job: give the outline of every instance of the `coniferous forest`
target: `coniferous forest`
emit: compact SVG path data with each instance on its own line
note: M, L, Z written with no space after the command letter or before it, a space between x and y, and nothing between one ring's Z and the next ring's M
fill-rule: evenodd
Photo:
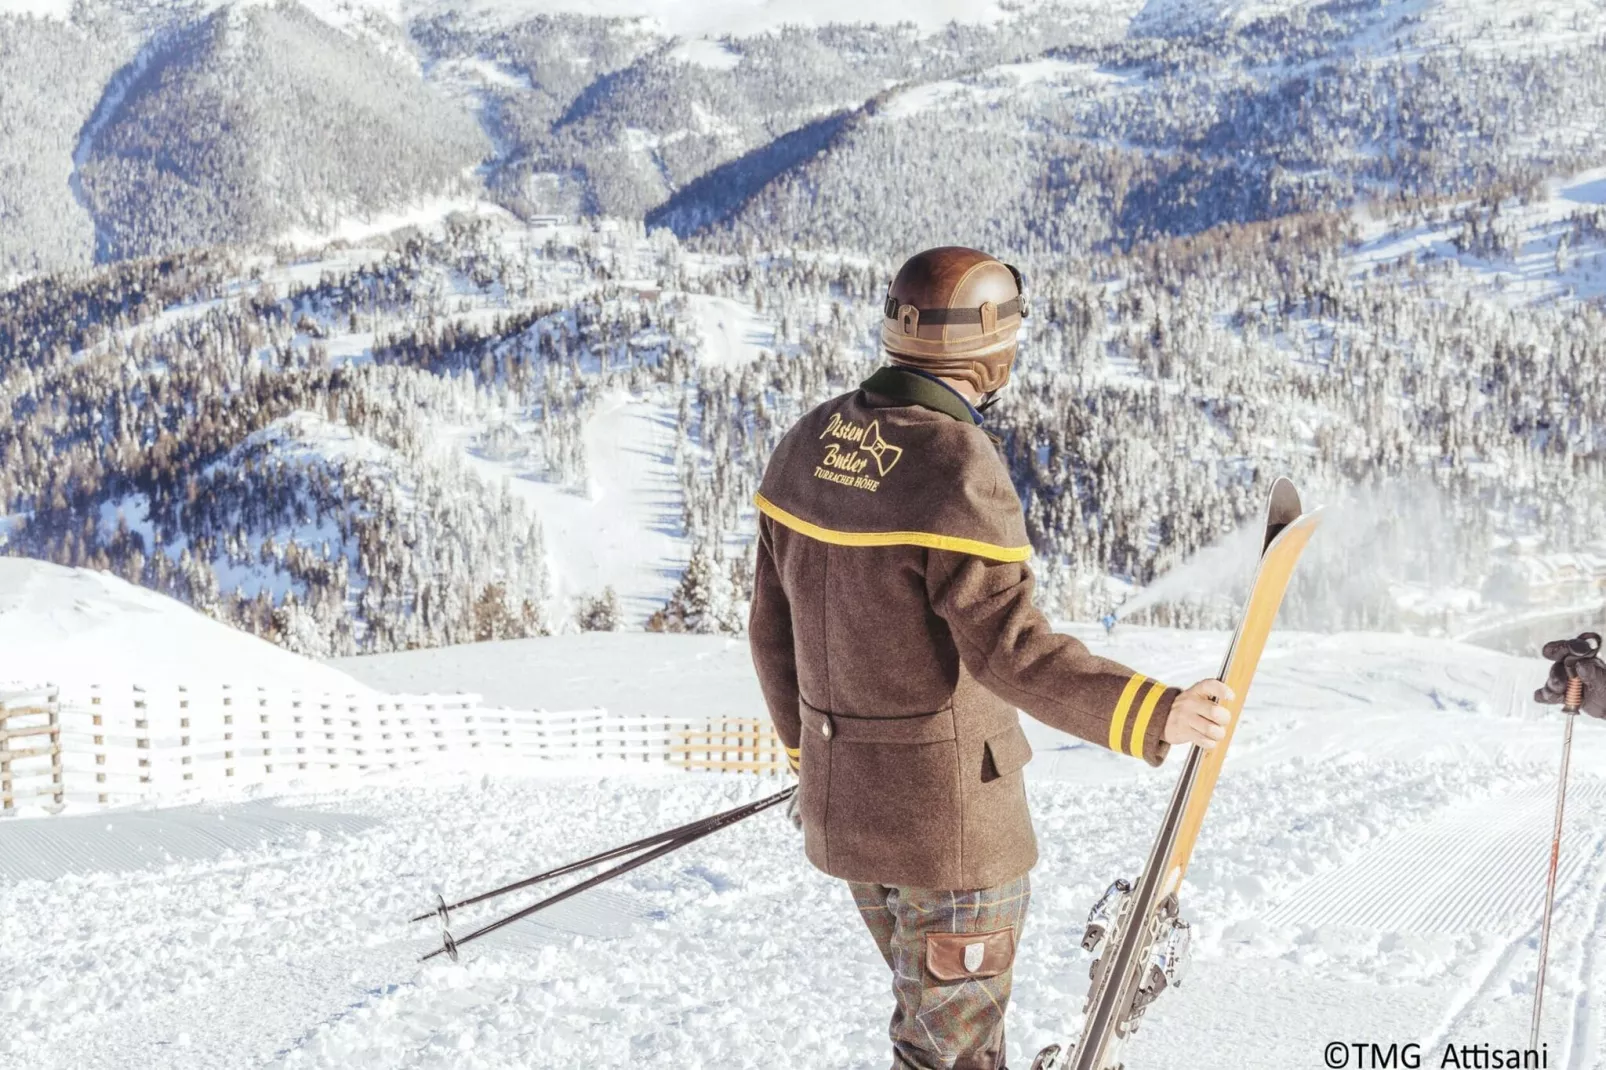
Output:
M687 43L637 21L574 16L337 19L293 3L184 9L84 3L68 19L0 16L0 400L0 542L6 552L110 571L299 651L325 656L590 629L739 630L744 627L755 487L768 453L796 416L874 370L880 299L902 257L931 244L976 244L1025 270L1032 304L1014 381L990 414L1026 511L1042 605L1059 617L1099 617L1139 587L1140 620L1217 627L1231 620L1230 589L1181 565L1256 514L1270 478L1286 472L1335 513L1288 607L1291 626L1455 633L1505 614L1583 603L1606 577L1606 13L1333 0L1239 22L1110 20L1075 5L1027 5L993 25L802 28ZM653 592L577 586L555 548L554 510L598 498L615 444L591 431L624 398L658 414L663 532L684 549ZM734 356L715 354L713 310L763 326Z

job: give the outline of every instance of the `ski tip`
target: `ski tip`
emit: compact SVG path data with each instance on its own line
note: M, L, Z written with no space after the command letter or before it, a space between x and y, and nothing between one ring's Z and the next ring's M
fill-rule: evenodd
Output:
M1268 498L1268 516L1271 523L1284 525L1301 515L1302 507L1300 496L1293 482L1287 477L1279 476L1272 483Z
M1302 515L1302 506L1298 492L1291 480L1286 477L1278 477L1273 481L1268 497L1265 530L1261 553L1266 551L1281 532Z

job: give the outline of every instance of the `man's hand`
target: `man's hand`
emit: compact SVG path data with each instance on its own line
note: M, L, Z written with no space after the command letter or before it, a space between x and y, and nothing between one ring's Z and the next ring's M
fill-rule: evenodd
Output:
M1162 741L1175 745L1192 743L1207 751L1212 750L1226 737L1226 727L1231 721L1231 714L1217 704L1235 697L1233 691L1220 680L1208 679L1199 682L1181 693L1174 701L1161 735Z
M1606 718L1606 665L1598 657L1577 660L1571 668L1584 685L1582 712L1594 718ZM1541 704L1562 705L1569 680L1568 666L1558 659L1552 665L1545 685L1535 692L1535 700ZM1550 653L1552 644L1546 644L1546 654Z

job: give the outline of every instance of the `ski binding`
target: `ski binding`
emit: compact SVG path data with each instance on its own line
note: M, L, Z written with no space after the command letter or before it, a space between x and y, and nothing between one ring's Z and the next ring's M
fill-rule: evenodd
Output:
M1090 911L1081 944L1084 951L1095 954L1110 930L1119 928L1123 920L1132 886L1128 880L1118 879L1109 886Z

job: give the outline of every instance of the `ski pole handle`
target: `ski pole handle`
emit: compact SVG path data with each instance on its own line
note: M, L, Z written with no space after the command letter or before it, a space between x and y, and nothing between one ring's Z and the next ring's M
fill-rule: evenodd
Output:
M1560 698L1564 715L1575 715L1581 712L1587 688L1578 674L1579 665L1594 661L1600 654L1603 644L1602 635L1587 631L1574 638L1555 640L1544 644L1541 651L1542 656L1553 663L1546 685L1534 696L1541 702L1555 703Z
M1585 687L1582 681L1578 676L1574 675L1569 678L1562 711L1567 714L1578 714L1581 710L1585 692Z

